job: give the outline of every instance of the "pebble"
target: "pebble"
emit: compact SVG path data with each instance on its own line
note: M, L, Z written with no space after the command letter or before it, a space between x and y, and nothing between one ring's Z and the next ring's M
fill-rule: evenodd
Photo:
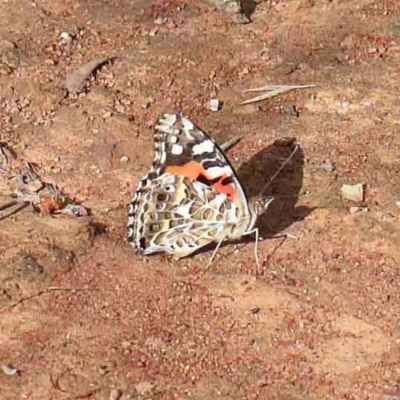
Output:
M163 18L159 17L158 18L154 20L154 24L158 25L162 25L167 23L168 19L167 18Z
M324 160L321 164L320 166L324 171L329 172L333 172L335 169L335 167L333 163L329 160Z
M65 43L70 43L73 39L73 35L70 33L66 31L62 31L60 34L60 39Z
M120 391L117 389L112 389L110 393L109 400L118 400L120 399L122 395L121 391Z
M210 99L208 102L208 106L210 110L214 112L218 112L220 109L220 105L221 107L220 101L217 99Z
M129 157L124 155L124 157L123 155L120 159L120 163L121 162L125 163L129 161Z
M355 185L350 185L344 184L341 188L342 197L345 199L355 202L362 202L364 198L364 189L363 184L360 183Z
M132 345L133 344L129 341L124 340L124 342L123 340L120 344L123 349L129 349Z
M157 34L158 30L159 29L153 29L149 31L148 36L153 37Z

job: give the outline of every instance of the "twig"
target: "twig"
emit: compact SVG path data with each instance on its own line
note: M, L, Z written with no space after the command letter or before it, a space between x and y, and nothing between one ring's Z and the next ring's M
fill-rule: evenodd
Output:
M240 105L244 105L253 103L268 99L287 92L297 89L302 89L315 87L315 85L268 85L262 87L244 90L243 93L251 92L255 92L266 91L266 93L247 100L240 103Z
M14 201L11 201L0 206L0 212L17 204L18 202L16 200L12 200Z
M25 297L22 298L8 306L0 310L0 314L14 308L23 303L45 294L53 292L62 291L85 291L94 290L96 289L84 288L70 288L54 287L50 287L48 288L40 291L32 295Z
M5 215L1 216L0 217L0 221L1 221L16 214L20 211L27 207L28 207L29 204L21 204L21 205L13 209L12 211ZM12 202L8 203L9 204Z
M225 142L219 146L221 150L222 150L225 152L234 146L246 136L247 136L247 132L246 134L239 135L234 137L226 142Z

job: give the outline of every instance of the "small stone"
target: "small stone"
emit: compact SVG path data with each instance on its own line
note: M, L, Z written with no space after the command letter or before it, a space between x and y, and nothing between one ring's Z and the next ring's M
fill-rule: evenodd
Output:
M105 119L110 118L112 116L112 112L111 111L107 111L105 112L104 112L102 116L104 120Z
M327 172L333 172L335 170L335 166L333 164L330 160L324 160L321 164L321 169L322 169Z
M62 31L60 34L60 39L65 43L70 43L73 39L73 35L70 33L66 31Z
M210 110L214 112L218 112L220 109L220 105L221 107L220 101L217 99L210 99L208 102L208 106Z
M102 376L106 375L108 371L107 372L107 368L106 368L102 366L98 368L98 373Z
M395 202L396 206L400 208L400 201L397 201Z
M110 393L109 400L118 400L120 399L122 395L121 391L120 391L117 389L112 389Z
M159 29L151 29L153 30L149 31L148 36L153 37L157 34L158 30Z
M362 202L364 198L364 189L363 184L360 183L355 185L350 185L344 184L341 188L342 197L345 199L355 202Z
M148 101L144 103L143 102L142 107L143 109L147 109L151 106L151 102L149 101Z
M132 345L133 344L129 341L122 341L120 344L123 349L129 349Z
M120 162L125 163L129 161L129 157L124 155L124 157L123 155L120 159Z
M162 25L167 23L168 19L167 18L163 18L159 17L158 18L154 20L154 23L157 25Z

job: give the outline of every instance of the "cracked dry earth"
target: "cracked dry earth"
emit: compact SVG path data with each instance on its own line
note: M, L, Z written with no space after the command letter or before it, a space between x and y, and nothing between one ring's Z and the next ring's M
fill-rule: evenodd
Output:
M399 267L400 135L399 71L400 53L400 5L397 0L295 0L259 1L248 24L235 24L230 15L197 1L76 0L2 0L0 6L0 141L7 143L21 159L39 164L44 180L58 184L61 190L91 210L91 217L76 218L38 214L29 208L0 221L0 363L18 369L18 374L0 373L1 399L124 399L265 399L272 400L400 399ZM302 148L268 189L276 198L259 225L264 239L258 246L263 273L255 278L254 241L223 245L211 269L204 272L211 249L175 263L160 255L141 259L132 252L125 240L126 206L139 179L147 171L153 157L152 126L163 110L181 110L221 143L246 132L247 136L227 153L249 194L253 197L291 150L273 143L283 137L296 137ZM92 77L85 95L67 97L64 87L66 74L100 55L114 58ZM291 92L262 103L238 106L245 98L241 90L268 84L316 84L315 88ZM365 184L365 199L361 205L341 199L342 184ZM224 103L221 112L211 113L205 104L214 96ZM1 202L9 201L6 182L1 182Z

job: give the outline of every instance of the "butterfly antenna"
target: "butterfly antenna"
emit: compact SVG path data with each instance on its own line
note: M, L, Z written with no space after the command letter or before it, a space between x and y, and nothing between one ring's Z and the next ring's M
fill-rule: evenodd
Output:
M285 167L290 161L293 157L297 151L299 147L299 144L296 144L294 149L292 152L281 166L269 180L265 186L260 193L261 196L267 189L273 181L278 175Z

